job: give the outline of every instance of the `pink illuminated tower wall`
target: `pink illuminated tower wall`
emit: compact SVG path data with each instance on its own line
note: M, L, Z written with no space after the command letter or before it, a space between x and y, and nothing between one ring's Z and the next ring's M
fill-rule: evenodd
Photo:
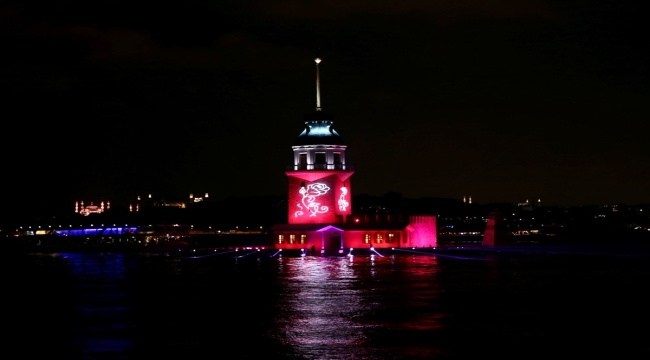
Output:
M289 224L307 224L340 223L344 222L345 216L350 214L350 176L353 171L286 171L289 178Z
M317 104L315 113L306 116L303 130L292 147L294 156L293 165L287 169L286 174L289 178L288 201L288 224L310 224L343 223L347 215L351 214L351 192L350 177L354 172L346 162L345 152L346 146L338 133L334 130L332 116L322 112L320 101L320 83L319 68L320 58L316 58L316 78Z

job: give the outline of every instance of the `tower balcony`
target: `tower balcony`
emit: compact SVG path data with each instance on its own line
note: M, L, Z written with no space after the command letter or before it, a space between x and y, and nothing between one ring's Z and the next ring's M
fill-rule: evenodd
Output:
M297 165L290 165L286 167L287 172L288 171L323 170L345 170L349 171L354 170L354 166L349 164L299 164Z

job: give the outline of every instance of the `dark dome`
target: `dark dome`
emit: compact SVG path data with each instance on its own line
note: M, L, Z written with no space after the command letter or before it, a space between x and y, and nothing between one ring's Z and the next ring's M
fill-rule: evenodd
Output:
M305 128L299 136L294 145L344 145L343 141L339 134L332 127L333 123L332 116L321 112L316 112L305 117Z

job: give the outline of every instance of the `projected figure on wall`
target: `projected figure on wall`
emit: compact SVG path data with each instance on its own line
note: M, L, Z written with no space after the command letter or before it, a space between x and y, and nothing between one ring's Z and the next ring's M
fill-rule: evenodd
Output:
M345 195L346 196L348 191L346 187L342 187L341 189L341 193L338 202L340 212L341 211L346 211L347 207L349 206L349 202L345 199Z
M329 210L327 206L320 206L320 203L315 202L317 196L325 195L330 189L327 185L320 183L313 183L315 184L310 184L305 187L304 184L299 191L302 196L301 202L297 204L297 205L300 210L296 211L294 215L297 217L305 214L304 213L303 210L308 210L311 217L315 217L319 213L324 213Z

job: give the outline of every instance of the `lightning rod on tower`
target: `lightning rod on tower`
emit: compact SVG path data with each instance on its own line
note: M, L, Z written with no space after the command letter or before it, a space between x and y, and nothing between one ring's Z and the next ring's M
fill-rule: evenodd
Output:
M315 57L316 69L316 111L321 111L320 96L320 89L319 68L319 63L322 61L320 57Z

